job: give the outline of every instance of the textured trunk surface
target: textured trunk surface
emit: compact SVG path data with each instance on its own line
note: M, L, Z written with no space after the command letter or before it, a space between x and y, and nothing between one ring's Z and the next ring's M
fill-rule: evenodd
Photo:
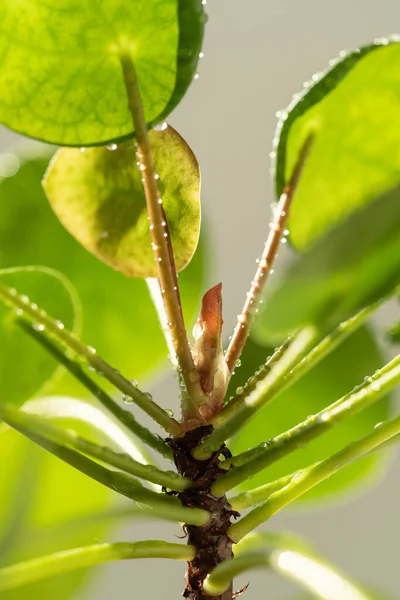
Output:
M169 438L167 442L172 450L176 466L180 474L191 479L193 483L190 488L179 494L179 498L184 506L200 508L208 511L213 515L208 525L201 527L189 525L184 526L188 544L193 545L197 551L195 557L188 565L186 576L186 587L183 593L183 597L189 600L231 600L234 596L231 589L223 594L212 598L203 593L203 582L209 573L220 563L232 557L232 542L226 533L233 517L240 516L231 507L226 497L219 498L212 495L211 488L212 484L226 472L220 466L220 456L229 457L229 451L224 445L207 460L202 461L194 459L191 453L203 438L211 433L212 425L200 427L189 432L182 438Z

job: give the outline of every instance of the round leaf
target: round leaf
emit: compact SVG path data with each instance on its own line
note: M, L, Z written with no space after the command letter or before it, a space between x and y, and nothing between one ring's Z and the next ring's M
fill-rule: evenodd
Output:
M292 386L280 394L273 403L266 405L249 423L244 426L232 444L234 454L242 452L281 433L302 421L310 414L314 414L338 399L382 365L382 358L376 343L368 329L362 328L353 334L328 356ZM339 424L332 430L273 464L242 485L242 489L251 489L302 468L331 455L351 442L362 437L371 431L376 424L388 418L390 405L389 398L380 400L368 409ZM382 466L383 453L375 453L345 468L306 494L300 501L320 499L337 492L350 489L375 472ZM258 345L251 338L247 343L242 359L242 366L238 371L232 382L232 386L243 385L268 355L268 349Z
M0 304L0 335L2 342L2 348L0 354L0 385L3 395L8 401L20 406L47 384L55 384L54 376L59 364L50 355L25 334L15 321L15 312L7 306ZM33 302L61 321L70 329L77 329L74 324L75 315L79 316L80 305L73 287L64 276L54 270L36 267L0 269L0 282L17 290L20 294L25 295Z
M294 199L289 221L290 241L297 250L305 250L326 231L352 213L398 185L400 181L400 147L398 141L398 132L400 128L400 50L399 37L389 40L378 40L373 44L349 53L343 52L327 72L315 75L311 81L305 84L305 92L295 96L292 103L280 118L275 141L276 145L275 174L276 190L279 195L297 160L299 150L310 133L314 133L313 147L305 165Z
M125 90L119 56L128 53L135 65L146 119L149 124L158 122L173 110L184 94L194 75L202 41L205 18L201 0L104 0L101 5L75 0L61 0L55 4L32 0L21 5L13 0L3 0L0 30L0 54L2 58L0 74L0 122L12 129L29 136L56 144L84 146L103 143L132 135L133 127Z
M0 263L7 267L26 264L27 260L55 268L66 274L78 290L83 306L84 319L82 339L96 348L99 354L117 366L125 374L139 380L154 371L167 356L167 350L145 282L139 279L130 279L104 265L80 246L65 230L49 206L40 183L48 163L44 157L25 161L16 174L0 182ZM184 312L188 323L196 317L203 287L204 267L204 246L201 242L187 270L179 275ZM63 393L82 393L83 388L65 376L57 389ZM49 309L49 314L54 315L54 311ZM37 344L33 347L38 352Z
M69 147L58 151L51 163L44 180L44 186L51 205L63 225L88 250L105 262L129 276L140 277L156 277L158 273L150 238L148 215L140 170L137 164L136 150L133 142L126 142L117 146L87 148L84 152ZM168 222L177 270L183 270L190 260L197 246L200 224L200 175L198 165L194 155L186 143L174 129L168 127L159 131L151 131L149 135L159 179L159 188Z

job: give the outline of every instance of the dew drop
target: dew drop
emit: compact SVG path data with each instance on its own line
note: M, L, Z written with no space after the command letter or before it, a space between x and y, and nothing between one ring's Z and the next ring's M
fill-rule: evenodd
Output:
M56 327L60 330L64 329L65 326L64 325L62 321L58 320L56 320L55 323Z
M15 313L18 317L19 316L23 315L23 310L19 308L15 309Z
M268 262L267 262L266 258L262 258L259 263L259 266L264 269L265 268L268 266Z
M199 78L199 73L196 73L194 77L195 80L198 80Z
M96 354L96 350L95 348L91 346L87 346L87 350L90 354L94 355Z
M132 379L131 378L130 382L134 387L138 387L138 382L136 380Z
M283 244L287 243L287 239L286 238L282 238L281 241L282 245Z
M241 366L241 364L242 364L240 359L238 359L236 363L235 368L237 368Z
M117 144L113 143L106 146L107 150L111 151L115 151L117 148Z
M166 414L170 417L173 418L174 416L174 414L172 410L170 409L165 409Z
M236 389L236 395L240 395L243 394L244 390L244 388L240 386Z
M163 201L160 197L158 200L159 205L160 204L164 203L163 202Z
M85 152L85 148L83 147L81 147L80 150L80 152L83 152L81 153Z
M200 59L204 57L204 52L200 52L199 55L199 57Z
M30 302L29 297L25 295L21 295L20 298L20 299L24 304L28 304Z
M41 332L45 330L45 326L41 323L34 323L32 326L35 331Z
M131 397L127 395L123 395L122 399L124 403L128 404L132 404L134 401Z
M156 173L154 176L154 179L157 180L159 179L159 174Z
M149 392L145 392L144 395L147 400L150 401L153 399L151 394Z

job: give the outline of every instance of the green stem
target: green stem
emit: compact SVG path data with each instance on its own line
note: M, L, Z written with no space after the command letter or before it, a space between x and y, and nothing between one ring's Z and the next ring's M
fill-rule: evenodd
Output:
M229 502L234 510L240 511L255 506L264 502L275 492L281 489L287 485L293 480L298 478L300 474L302 474L306 468L312 468L318 464L317 462L305 467L297 470L276 480L274 480L256 488L249 490L228 498ZM394 444L398 444L400 440L400 435L393 437L382 444L378 447L373 449L371 453L384 450L388 447Z
M228 402L230 414L232 414L243 402L243 398L245 398L256 389L260 381L261 381L270 373L272 368L282 357L292 342L292 336L290 336L277 348L276 348L272 355L268 357L266 361L247 381L240 392L235 394ZM225 461L226 464L229 461Z
M271 495L273 493L287 485L297 475L303 470L300 470L253 489L241 493L228 499L230 504L234 510L240 511L250 507L252 507L268 499Z
M342 323L326 336L303 357L286 375L280 382L280 386L277 390L273 390L274 398L276 398L284 389L293 384L344 341L347 337L359 328L373 312L377 310L390 297L387 297L366 308ZM292 341L290 337L272 356L265 365L255 376L250 378L249 385L246 385L242 393L235 396L218 416L217 418L223 422L229 418L244 404L245 404L250 393L254 394L263 393L263 388L258 386L259 381L269 374L271 370L270 366L276 362L275 357L277 354L277 358L285 352L287 345ZM231 458L223 463L224 468L228 468L232 463ZM321 339L321 331L319 335L315 334L315 340ZM268 390L268 400L270 395ZM217 420L215 425L218 426Z
M331 565L315 555L302 541L287 535L272 534L266 533L247 537L236 546L234 559L224 562L217 566L206 581L204 587L206 593L215 596L224 592L229 586L232 579L243 572L259 568L271 568L277 573L294 581L319 600L369 600L373 600L373 598Z
M26 333L32 337L76 378L87 390L91 392L108 411L114 416L132 433L148 445L168 459L172 459L172 454L170 449L162 439L137 422L133 414L119 406L88 374L84 372L80 364L72 359L68 358L55 344L51 339L45 337L31 327L28 323L21 319L17 319L17 322Z
M97 544L68 550L19 563L0 569L0 592L12 590L53 576L111 561L120 560L146 558L165 558L190 561L194 556L194 549L190 546L157 540L149 541L130 543L121 542L110 544Z
M230 537L236 543L256 527L270 518L280 510L306 492L334 474L341 469L352 462L363 457L368 453L400 433L400 416L393 420L377 425L371 434L353 443L327 459L305 469L285 487L272 494L264 504L254 509L240 521L232 525L228 531Z
M346 339L363 325L372 314L386 302L394 293L378 301L363 309L345 321L341 323L327 335L293 368L290 379L287 383L293 384L318 364L324 358L328 355Z
M204 395L201 388L188 340L183 316L174 257L166 219L158 189L156 175L140 93L134 65L129 53L121 49L120 59L128 100L128 104L133 120L138 148L138 155L140 163L150 225L150 229L161 288L164 290L163 299L168 322L178 362L190 397L194 406Z
M395 387L400 381L400 354L381 369L376 371L372 377L368 378L357 388L318 413L309 417L305 421L259 446L233 458L232 463L236 466L214 484L212 492L216 495L221 496L234 487L296 449L334 427L338 423L365 409Z
M160 516L168 515L171 520L181 521L185 522L189 510L199 525L205 525L209 520L209 513L200 509L185 509L177 498L160 493L144 488L138 480L128 474L110 470L104 467L73 449L67 447L63 444L51 440L36 429L38 423L33 424L31 416L13 408L0 404L0 418L11 427L15 429L32 441L73 467L95 480L118 493L138 502L145 504L155 510L161 509Z
M75 450L137 477L168 488L179 491L186 489L191 485L191 481L172 471L163 471L152 465L148 465L137 461L127 454L115 452L110 448L103 446L99 446L79 436L73 431L58 427L37 416L17 411L11 416L9 411L7 417L9 421L13 419L15 423L21 423L24 425L28 425L31 430L52 442L70 447ZM0 406L0 413L4 408Z
M179 423L173 419L157 404L153 401L150 395L141 391L115 369L98 356L94 348L84 345L76 338L74 334L66 329L63 324L51 318L35 304L30 302L26 296L19 295L15 289L0 284L0 298L9 306L15 309L27 318L40 335L44 337L50 336L58 341L65 347L75 353L92 368L104 377L125 395L132 399L137 405L167 431L173 435L178 435L181 430Z
M273 366L269 374L258 384L256 389L245 397L241 405L232 411L229 404L219 413L213 423L215 430L194 450L193 455L198 459L205 459L220 448L223 442L240 430L248 420L281 390L284 381L293 368L315 343L319 335L318 330L312 327L306 327L295 338L280 360Z

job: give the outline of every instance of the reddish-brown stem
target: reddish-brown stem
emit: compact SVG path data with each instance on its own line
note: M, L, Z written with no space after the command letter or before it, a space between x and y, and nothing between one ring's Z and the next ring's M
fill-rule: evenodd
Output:
M189 396L195 407L195 399L203 395L201 389L188 340L183 317L175 264L168 228L167 222L157 184L156 174L138 85L134 66L129 53L121 53L120 57L130 109L135 129L139 160L146 200L150 224L150 231L166 313L176 355ZM192 405L191 410L195 410Z
M249 334L251 325L258 308L269 275L277 255L289 215L289 211L296 188L313 140L313 136L309 136L301 149L300 154L292 175L281 195L270 226L270 232L249 291L241 313L238 316L238 320L232 338L225 355L227 365L231 374L240 356Z

